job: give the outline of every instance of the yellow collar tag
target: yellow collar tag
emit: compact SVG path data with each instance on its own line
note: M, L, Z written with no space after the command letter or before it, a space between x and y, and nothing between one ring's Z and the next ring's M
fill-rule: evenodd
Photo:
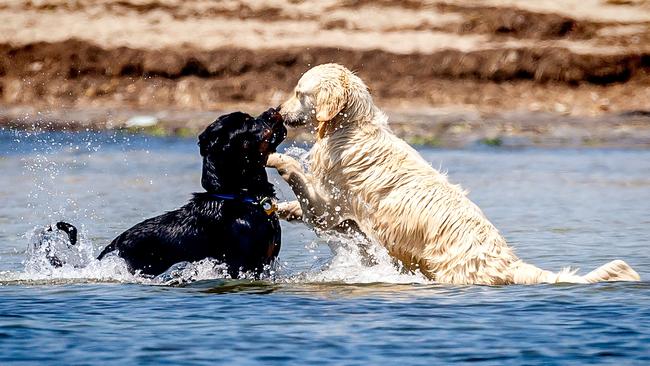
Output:
M277 203L272 199L267 197L260 201L260 204L264 211L267 215L271 215L277 211L278 209Z

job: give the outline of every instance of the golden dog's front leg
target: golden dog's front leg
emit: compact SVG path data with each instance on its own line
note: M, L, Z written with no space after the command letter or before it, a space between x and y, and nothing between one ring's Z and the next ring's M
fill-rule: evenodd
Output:
M280 218L286 221L297 221L302 220L303 216L302 209L298 201L290 201L286 202L282 202L278 204L278 209L277 213Z
M275 153L270 155L267 161L267 167L275 168L284 180L289 184L297 198L297 201L282 203L279 207L279 216L286 219L292 217L301 216L302 220L309 224L322 229L328 229L337 225L341 220L338 216L329 203L330 199L327 195L321 193L313 183L313 177L303 171L302 167L298 161L284 154Z

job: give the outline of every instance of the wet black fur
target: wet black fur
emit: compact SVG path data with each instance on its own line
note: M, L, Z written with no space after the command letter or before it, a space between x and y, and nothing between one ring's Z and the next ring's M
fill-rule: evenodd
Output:
M277 257L280 249L281 233L278 217L274 214L268 215L260 205L243 201L244 197L260 200L266 197L274 197L275 193L272 184L268 182L265 166L268 156L286 136L286 130L278 113L272 108L257 118L238 112L222 116L209 126L199 137L200 154L203 158L202 185L206 192L194 194L193 198L181 208L144 221L127 230L112 241L99 255L98 260L113 252L126 260L130 270L149 275L161 274L174 264L183 261L196 261L207 258L214 258L228 265L231 276L236 277L240 270L259 273ZM238 196L238 199L226 199L213 196L213 194Z

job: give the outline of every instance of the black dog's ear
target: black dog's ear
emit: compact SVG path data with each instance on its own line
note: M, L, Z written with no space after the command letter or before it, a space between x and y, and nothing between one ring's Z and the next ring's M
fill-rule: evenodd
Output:
M200 150L200 156L207 156L210 149L217 139L216 135L216 131L211 128L220 121L217 120L212 124L203 132L199 135L198 139L199 139L198 143Z
M231 134L238 129L244 126L245 122L254 117L242 112L234 112L220 117L206 128L204 132L199 135L199 140L198 144L200 148L200 152L201 156L207 156L209 153L212 147L218 144L225 144L226 142L220 140L224 139L228 139L232 138Z

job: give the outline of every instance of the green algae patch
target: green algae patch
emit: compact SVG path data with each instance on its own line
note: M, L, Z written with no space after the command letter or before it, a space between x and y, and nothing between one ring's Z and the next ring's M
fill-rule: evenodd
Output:
M482 144L487 146L496 147L501 147L503 144L503 140L499 137L496 137L492 138L484 138L479 141Z
M413 136L407 139L407 142L412 145L428 146L433 147L438 147L442 146L442 141L436 136L427 136L420 135L416 136Z

